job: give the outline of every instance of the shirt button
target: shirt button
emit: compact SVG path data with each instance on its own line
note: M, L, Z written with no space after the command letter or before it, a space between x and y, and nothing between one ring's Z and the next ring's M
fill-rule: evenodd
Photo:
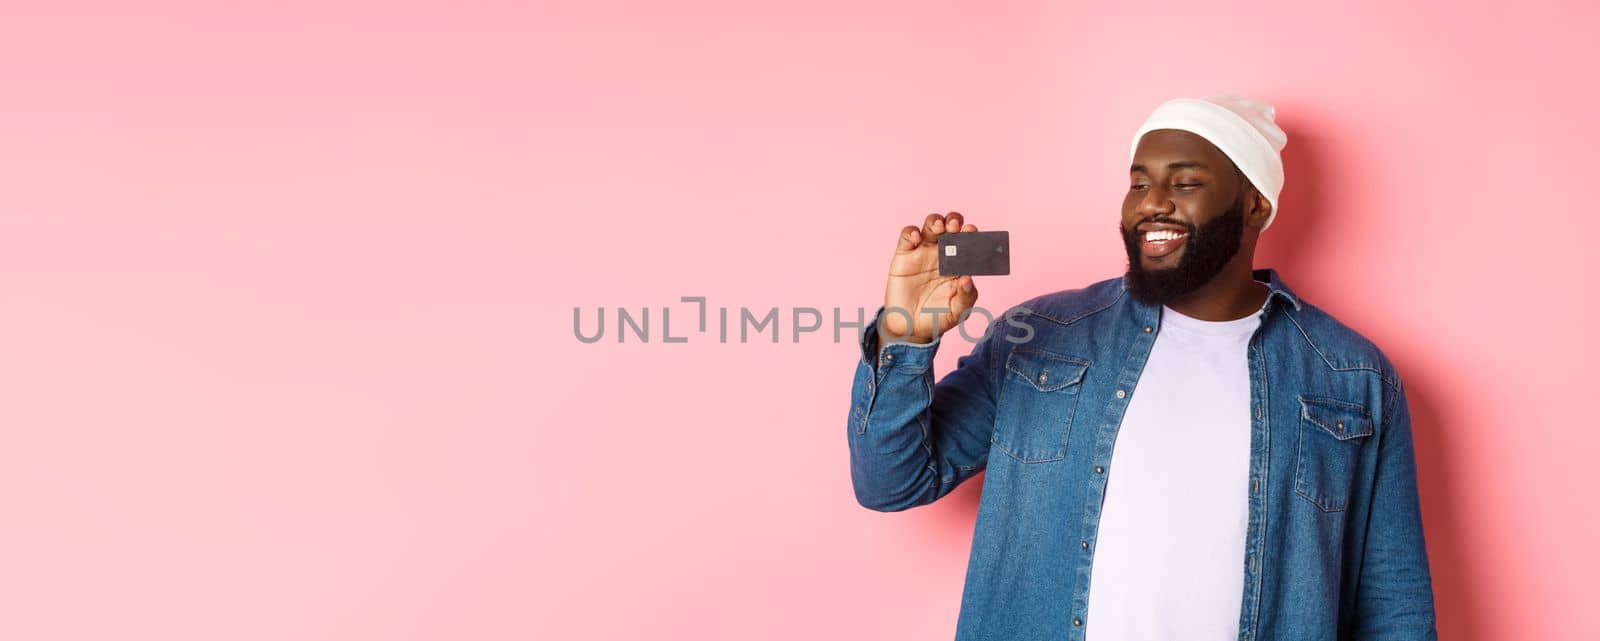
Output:
M887 353L884 355L884 359L887 360L891 361L895 358L893 353Z
M1101 466L1095 466L1093 471L1097 474L1103 474L1105 469Z
M1145 326L1142 330L1146 333L1150 333L1153 331L1151 326Z
M1081 618L1075 617L1074 617L1071 623L1075 626L1081 626L1082 622Z
M1087 550L1089 546L1086 540L1082 540L1084 541L1080 541L1080 547L1085 550Z
M1116 398L1121 399L1126 396L1126 392L1120 389L1115 392Z
M1042 385L1046 383L1048 379L1047 373L1040 373L1038 377L1038 382Z

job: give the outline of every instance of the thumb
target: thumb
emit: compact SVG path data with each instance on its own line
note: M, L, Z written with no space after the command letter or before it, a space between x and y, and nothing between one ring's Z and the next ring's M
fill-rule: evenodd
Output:
M971 276L965 275L957 278L955 295L952 301L952 308L958 319L963 314L974 307L979 294Z

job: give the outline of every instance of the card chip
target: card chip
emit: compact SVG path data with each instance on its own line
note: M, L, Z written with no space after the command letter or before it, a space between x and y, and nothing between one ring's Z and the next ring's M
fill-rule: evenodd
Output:
M953 256L957 255L957 246L953 245L945 245L945 256Z

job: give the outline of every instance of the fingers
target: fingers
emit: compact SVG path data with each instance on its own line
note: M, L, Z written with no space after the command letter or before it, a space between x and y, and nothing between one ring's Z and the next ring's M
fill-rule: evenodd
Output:
M948 216L935 213L926 216L921 232L928 241L936 240L939 235L948 232L956 232L961 229L962 217L959 212L949 212Z
M902 228L900 232L897 244L896 251L901 252L909 251L917 248L921 243L923 237L920 228L909 225Z
M946 215L934 213L927 216L921 227L909 226L902 228L897 246L897 251L909 251L928 243L936 241L939 236L945 233L972 232L979 230L976 226L964 223L963 215L958 212L950 212Z

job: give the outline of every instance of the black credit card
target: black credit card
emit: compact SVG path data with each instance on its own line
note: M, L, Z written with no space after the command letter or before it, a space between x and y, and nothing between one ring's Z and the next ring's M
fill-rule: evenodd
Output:
M970 232L942 233L938 238L939 272L941 276L980 275L1009 275L1009 233L1005 231L978 231Z

